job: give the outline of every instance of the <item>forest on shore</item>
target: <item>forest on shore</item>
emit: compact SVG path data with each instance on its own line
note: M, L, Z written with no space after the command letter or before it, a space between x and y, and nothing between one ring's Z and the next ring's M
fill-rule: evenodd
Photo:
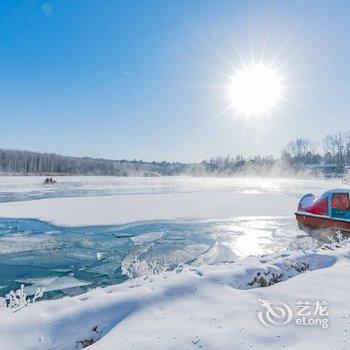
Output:
M328 175L341 176L346 173L350 167L350 132L340 133L326 135L321 141L299 138L288 143L281 151L281 158L276 158L270 155L266 156L259 156L245 157L241 155L221 157L216 157L196 163L166 162L148 162L140 160L116 160L86 157L76 157L60 155L53 153L46 153L18 150L0 149L0 174L55 175L63 174L70 175L102 175L125 176L166 176L183 175L212 176L216 175L229 176L243 174L265 176L273 176L294 175L308 173L315 175Z

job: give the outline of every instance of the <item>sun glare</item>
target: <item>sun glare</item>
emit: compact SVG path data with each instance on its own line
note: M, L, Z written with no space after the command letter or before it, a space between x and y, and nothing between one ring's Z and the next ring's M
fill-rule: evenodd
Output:
M253 64L240 69L236 75L232 77L232 82L229 87L230 91L230 97L232 101L232 105L236 108L238 112L250 116L254 116L258 117L269 113L269 111L277 106L277 103L281 96L281 79L275 69L267 65L259 64Z

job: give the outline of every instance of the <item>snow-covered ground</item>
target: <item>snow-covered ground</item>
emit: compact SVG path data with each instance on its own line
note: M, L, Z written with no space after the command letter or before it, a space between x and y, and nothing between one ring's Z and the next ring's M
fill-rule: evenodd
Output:
M0 217L17 218L36 218L64 226L111 225L140 221L186 219L206 219L229 218L241 216L291 216L295 209L300 196L308 192L322 193L331 187L341 187L341 181L332 181L285 179L245 178L203 178L183 177L137 178L99 177L59 177L57 186L42 186L43 177L0 177L0 196L5 203L0 204Z
M338 181L276 179L200 178L181 177L161 178L59 177L57 186L45 187L39 177L0 177L0 244L1 284L23 271L17 282L27 285L26 292L32 295L37 287L45 285L47 291L66 289L97 287L91 281L115 272L119 267L128 277L160 272L167 265L186 265L148 278L142 277L73 297L41 301L17 311L0 310L0 349L75 349L93 343L92 349L286 349L303 349L310 343L320 349L349 349L350 303L347 298L349 287L350 248L347 244L332 251L320 249L321 243L300 237L293 215L300 196L308 192L319 194L332 187L343 187ZM314 303L328 301L329 327L296 325L298 301ZM294 316L284 325L265 326L258 319L259 312L264 310L258 299L281 306L285 302ZM277 324L283 321L278 313L286 309L271 309ZM37 267L45 271L38 279ZM28 219L41 219L47 223ZM62 263L67 258L67 266Z
M77 349L94 342L90 349L274 349L304 349L311 345L316 349L350 349L350 300L348 296L349 287L350 247L346 246L333 251L311 251L306 254L298 251L261 258L251 258L239 263L233 263L184 269L129 281L118 285L92 291L83 295L50 301L43 301L14 312L3 310L0 315L0 349ZM253 283L259 271L267 281L272 279L273 272L283 281L265 288L259 287L257 283ZM297 324L301 318L298 302L311 303L304 325ZM273 304L272 313L267 314L260 302ZM275 307L283 307L286 313L284 318ZM260 311L266 326L259 320ZM269 315L277 325L269 323ZM317 311L317 304L322 306ZM275 310L277 317L272 317Z

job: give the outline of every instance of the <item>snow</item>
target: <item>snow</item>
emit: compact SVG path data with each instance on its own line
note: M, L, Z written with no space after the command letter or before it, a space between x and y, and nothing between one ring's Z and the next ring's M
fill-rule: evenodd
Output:
M0 216L6 218L34 218L52 222L57 225L66 226L111 225L123 224L140 221L147 221L185 219L211 219L241 216L248 211L253 215L261 215L261 207L266 215L282 215L295 209L294 200L286 200L278 195L259 196L250 198L246 195L221 192L205 193L198 193L179 193L144 195L120 195L88 197L60 198L4 203L0 204ZM251 204L254 199L254 205Z
M234 178L202 178L180 177L153 178L83 177L59 177L57 186L46 187L42 185L42 179L37 177L0 177L0 193L13 202L5 202L0 204L0 218L35 218L65 226L114 225L140 221L173 220L178 219L205 219L228 218L247 215L256 216L280 216L289 215L296 210L298 201L302 195L311 190L317 193L323 192L330 186L336 186L337 182L318 181L313 180ZM48 192L54 198L37 199L47 195ZM15 192L19 190L26 193L19 195ZM35 200L27 200L34 196ZM65 198L69 195L74 197Z
M0 315L0 348L35 349L75 349L81 347L79 341L90 338L101 339L91 346L91 350L120 349L195 349L199 348L214 349L302 349L311 345L318 349L349 349L350 300L347 295L350 285L348 276L350 245L332 251L315 251L305 254L297 251L261 258L250 258L240 262L194 268L189 268L130 281L103 289L96 289L83 295L51 301L42 301L16 312L2 311ZM329 329L318 326L299 326L292 322L286 325L267 328L258 321L257 314L261 309L258 299L287 303L293 310L298 300L327 301L329 306ZM248 285L258 271L265 272L270 271L284 273L284 281L266 288L253 288ZM296 262L308 263L311 270L301 273L289 268L286 259Z

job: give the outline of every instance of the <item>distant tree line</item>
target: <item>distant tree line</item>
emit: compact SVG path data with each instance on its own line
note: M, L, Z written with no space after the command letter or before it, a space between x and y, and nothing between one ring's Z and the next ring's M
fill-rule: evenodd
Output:
M203 161L199 163L188 164L177 162L146 162L139 160L113 160L85 157L75 157L58 155L53 153L45 153L25 151L0 149L0 173L11 174L40 174L44 175L49 174L104 175L127 176L157 176L190 175L202 176L211 175L231 175L250 172L251 173L259 172L260 175L267 175L275 164L276 160L271 156L264 157L258 156L246 159L242 156L230 157L232 156L211 158L209 161Z
M220 157L212 158L208 161L203 161L200 163L192 166L190 170L191 170L192 174L217 175L227 175L252 174L250 175L258 174L261 176L266 176L271 175L272 171L278 163L272 156L257 156L246 158L240 155L233 157L229 156L225 157Z
M53 175L57 174L92 175L135 176L163 176L184 175L207 176L257 175L262 176L279 176L290 175L307 172L315 173L317 175L330 172L341 175L350 167L350 132L338 133L326 135L320 142L304 138L299 138L290 142L283 148L281 159L276 159L272 156L255 156L246 158L240 155L235 156L217 157L197 163L189 164L177 162L147 162L140 160L113 160L97 158L64 156L52 153L45 153L26 151L0 149L0 173L7 174L30 174Z
M282 153L282 161L289 166L297 171L305 169L307 167L316 169L318 168L322 168L326 171L341 173L346 172L346 167L350 166L350 132L340 132L326 135L321 141L316 141L305 138L298 138L285 146Z
M145 162L137 160L130 161L124 160L113 160L85 157L74 157L58 155L53 153L46 153L12 150L6 150L0 149L0 173L7 173L34 174L66 174L89 175L105 175L128 176L148 176L171 175L177 175L185 172L189 165L176 162Z

